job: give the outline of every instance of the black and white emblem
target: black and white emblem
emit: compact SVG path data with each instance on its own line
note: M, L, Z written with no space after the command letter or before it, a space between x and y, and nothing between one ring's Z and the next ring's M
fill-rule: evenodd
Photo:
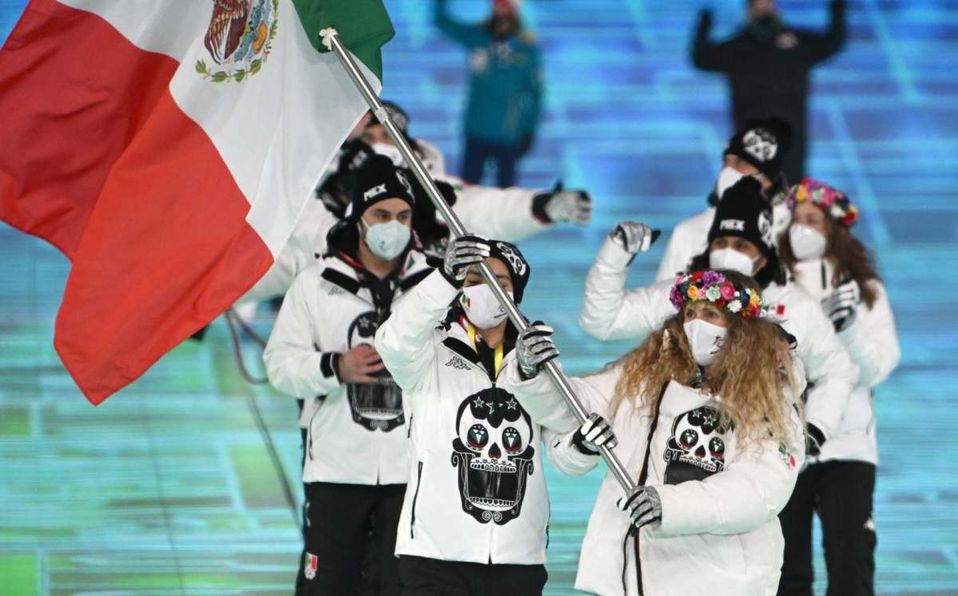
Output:
M351 410L353 421L371 431L378 430L388 432L405 423L402 401L401 390L396 384L386 369L374 374L378 379L378 383L347 383L347 394ZM371 311L360 315L350 324L348 332L348 348L352 348L365 343L371 345L376 331L380 323L378 313Z
M533 446L533 429L530 416L523 410L513 395L499 388L485 389L463 401L458 410L457 419L457 437L453 441L452 465L459 468L459 486L462 509L481 523L493 522L502 526L519 515L526 487L526 479L535 471L532 460L535 450Z
M774 158L778 151L778 139L770 132L762 128L757 128L747 131L743 137L744 150L761 162L766 162Z
M715 407L703 406L682 414L673 421L672 435L667 442L664 458L667 463L665 477L665 484L678 484L690 480L702 480L724 469L725 459L729 448L730 426L722 423L719 411Z

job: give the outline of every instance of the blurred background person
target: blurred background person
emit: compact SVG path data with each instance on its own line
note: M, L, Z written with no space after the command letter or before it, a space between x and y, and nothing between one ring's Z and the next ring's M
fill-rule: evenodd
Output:
M801 180L805 173L807 109L811 69L835 54L842 48L846 37L844 0L833 0L831 4L831 22L825 34L789 27L779 14L775 0L747 0L747 24L737 35L721 43L711 42L712 12L705 8L700 13L692 50L692 63L701 70L719 72L725 75L730 90L733 128L742 130L750 118L782 117L793 129L793 142L790 152L786 155L783 170L789 181Z
M518 13L518 0L494 0L492 15L480 23L468 24L457 21L449 13L447 0L436 0L434 7L434 23L441 32L470 51L470 69L469 92L465 114L464 132L465 142L461 176L467 183L477 184L482 180L487 162L495 162L497 185L504 188L515 185L517 161L528 152L533 143L541 109L542 80L539 49L532 34L522 26Z

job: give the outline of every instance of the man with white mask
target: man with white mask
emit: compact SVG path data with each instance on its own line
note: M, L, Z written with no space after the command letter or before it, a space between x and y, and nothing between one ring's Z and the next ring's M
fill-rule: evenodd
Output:
M746 176L726 191L717 205L714 219L705 239L706 250L691 260L689 271L711 268L733 270L753 277L762 289L763 307L797 342L795 352L803 367L808 383L806 413L809 455L817 455L823 443L837 431L859 372L819 304L802 287L786 278L772 242L772 210L762 194L759 182ZM602 340L644 338L672 313L668 292L675 281L666 280L629 291L624 289L628 266L637 253L648 249L649 241L622 242L621 238L651 238L652 231L643 223L621 222L613 233L601 248L587 277L584 305L579 324L592 336Z
M705 238L714 218L716 205L724 192L742 178L747 176L755 178L761 185L762 194L771 202L773 214L772 221L773 238L789 224L790 213L783 200L788 187L781 171L783 160L789 149L791 132L785 121L774 118L749 122L745 128L730 138L723 152L723 166L708 197L709 207L698 214L683 220L673 229L656 275L656 281L672 280L687 269L690 259L706 249Z
M357 182L344 220L330 231L326 256L297 275L280 310L263 356L270 381L279 391L306 401L301 420L308 428L303 476L306 487L305 547L297 581L296 594L348 594L364 583L361 569L371 526L380 554L377 594L398 594L399 581L393 552L407 474L405 411L401 390L393 381L372 344L376 329L415 284L431 272L411 230L414 199L405 176L386 157L372 156L356 173Z
M552 433L527 414L512 394L507 372L516 365L515 343L518 333L475 265L484 261L516 304L521 303L531 268L515 245L465 235L451 241L436 271L415 287L377 331L375 347L404 393L404 400L410 411L409 476L396 547L404 595L449 594L476 596L491 594L540 596L546 580L545 555L549 518L549 504L541 456Z

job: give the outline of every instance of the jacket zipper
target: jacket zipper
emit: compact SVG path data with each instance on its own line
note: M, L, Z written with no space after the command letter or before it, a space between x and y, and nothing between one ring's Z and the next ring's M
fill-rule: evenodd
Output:
M410 538L412 539L416 538L414 532L416 508L419 491L421 487L421 480L422 476L423 462L419 460L418 464L417 479L417 483L411 508L410 529Z

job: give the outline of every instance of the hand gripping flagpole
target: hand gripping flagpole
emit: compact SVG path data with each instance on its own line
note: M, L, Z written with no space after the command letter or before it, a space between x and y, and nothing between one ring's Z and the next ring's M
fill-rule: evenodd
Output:
M343 45L334 28L324 28L319 34L325 46L336 55L378 120L382 124L451 230L458 237L468 232L446 202L420 160L396 125L391 120L384 106L351 55ZM506 312L510 320L520 333L529 328L523 316L499 283L489 266L484 262L479 264L480 273ZM580 424L586 421L589 414L577 399L569 382L551 359L542 366L573 412ZM605 445L601 445L600 453L626 493L630 493L635 486L624 466L613 451Z

